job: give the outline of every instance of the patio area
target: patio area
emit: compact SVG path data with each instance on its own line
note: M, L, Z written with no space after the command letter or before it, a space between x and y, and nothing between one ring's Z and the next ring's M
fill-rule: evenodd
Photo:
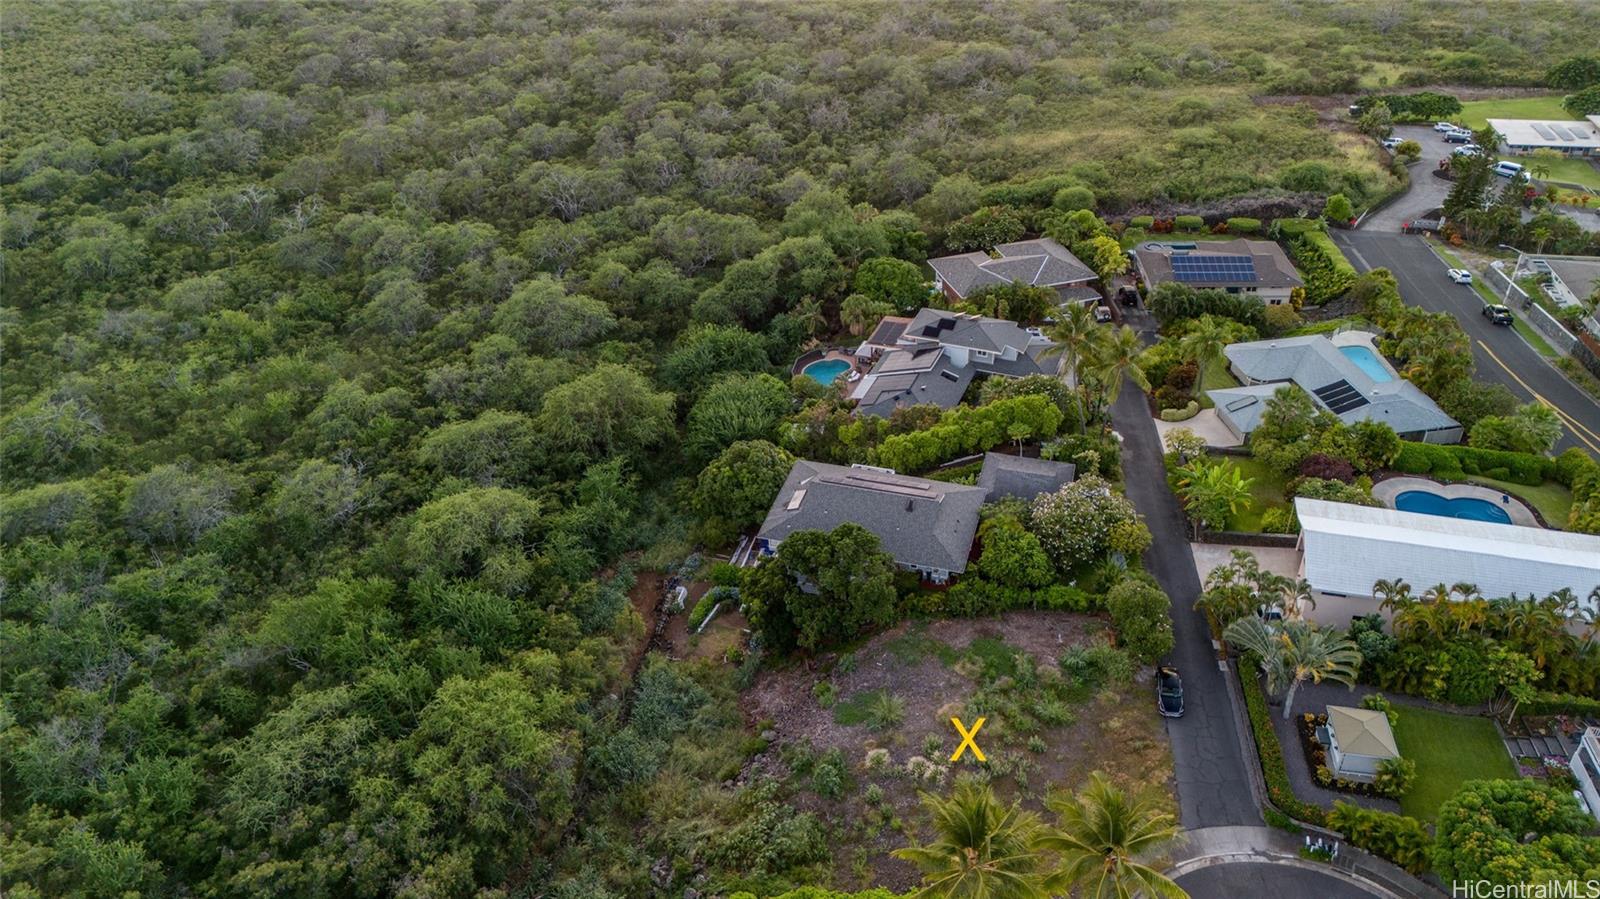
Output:
M1205 440L1207 445L1213 447L1234 447L1242 445L1242 441L1238 438L1220 421L1214 408L1201 410L1196 416L1185 421L1169 422L1157 418L1153 421L1162 441L1163 449L1167 449L1166 435L1177 428L1187 428Z
M801 355L791 367L791 376L807 375L823 384L848 383L858 381L870 368L870 363L841 348L832 347L811 350Z

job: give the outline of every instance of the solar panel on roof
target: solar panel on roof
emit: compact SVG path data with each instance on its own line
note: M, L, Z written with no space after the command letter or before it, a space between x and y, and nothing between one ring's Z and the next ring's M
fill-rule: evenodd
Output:
M1533 123L1531 126L1540 136L1547 140L1555 140L1556 136L1549 126L1539 123Z
M1557 135L1561 139L1565 141L1570 141L1578 139L1578 135L1571 129L1565 126L1556 125L1551 128Z
M1311 391L1333 414L1341 414L1369 403L1369 400L1347 381L1342 379Z
M1217 254L1198 254L1194 255L1175 255L1170 259L1176 281L1187 283L1209 283L1254 282L1257 278L1253 257L1245 255Z

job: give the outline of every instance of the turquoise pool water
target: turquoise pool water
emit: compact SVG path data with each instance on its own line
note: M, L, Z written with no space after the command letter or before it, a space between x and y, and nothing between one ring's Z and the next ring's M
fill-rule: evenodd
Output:
M1437 516L1505 524L1512 523L1509 514L1497 504L1483 499L1462 497L1449 499L1427 491L1406 491L1395 496L1395 507L1399 510Z
M820 360L807 365L801 372L823 385L829 385L845 372L851 368L851 364L847 361L834 359L836 360Z
M1385 382L1393 380L1393 377L1382 361L1372 350L1364 346L1353 345L1340 347L1340 352L1349 359L1375 382Z

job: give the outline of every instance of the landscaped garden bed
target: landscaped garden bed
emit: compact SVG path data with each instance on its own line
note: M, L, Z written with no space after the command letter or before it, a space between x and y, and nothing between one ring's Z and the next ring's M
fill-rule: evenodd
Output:
M1327 750L1317 739L1316 732L1318 728L1328 726L1328 715L1303 713L1297 718L1297 730L1308 767L1319 784L1325 788L1356 795L1392 798L1378 788L1376 784L1349 780L1335 776L1329 766Z

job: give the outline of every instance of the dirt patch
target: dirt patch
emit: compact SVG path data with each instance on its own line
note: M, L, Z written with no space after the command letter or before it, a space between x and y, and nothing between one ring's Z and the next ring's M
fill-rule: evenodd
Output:
M957 776L981 771L970 752L954 765L948 760L961 741L949 719L956 715L970 728L980 715L988 719L975 739L989 759L982 767L1000 792L1039 812L1051 790L1076 790L1093 770L1107 770L1127 788L1173 795L1170 753L1147 686L1149 671L1139 671L1128 681L1097 683L1063 674L1058 659L1070 649L1102 642L1108 623L1101 617L1058 612L1013 612L991 618L904 624L846 653L821 657L763 673L740 700L747 720L772 740L740 778L790 780L797 788L790 804L835 828L834 887L878 885L899 891L917 885L917 872L888 853L927 833L917 794L924 789L943 795ZM832 753L842 760L850 783L841 791L818 788L815 767Z
M663 598L666 576L658 571L645 570L637 572L634 585L628 592L630 604L645 625L635 645L630 648L627 672L630 681L649 650L654 632L659 606Z

